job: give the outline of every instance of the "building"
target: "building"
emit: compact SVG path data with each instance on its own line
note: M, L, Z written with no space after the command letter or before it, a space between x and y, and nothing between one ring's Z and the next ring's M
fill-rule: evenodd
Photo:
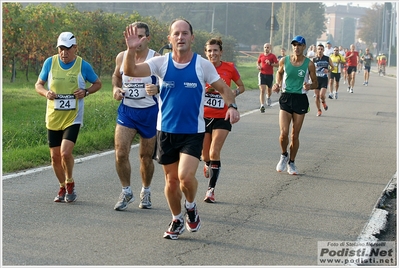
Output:
M359 30L361 26L360 23L360 18L365 15L367 8L356 6L352 6L350 2L346 5L339 5L335 4L334 6L326 7L326 33L319 37L316 43L321 43L325 44L329 39L333 46L337 46L341 45L345 48L349 48L350 44L355 44L357 50L365 48L364 42L358 37Z

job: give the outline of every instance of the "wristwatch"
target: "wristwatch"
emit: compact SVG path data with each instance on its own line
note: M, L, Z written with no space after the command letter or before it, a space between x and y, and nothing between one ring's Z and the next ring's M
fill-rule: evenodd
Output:
M85 90L85 97L86 97L90 94L88 90L86 88Z
M238 108L236 104L234 103L232 103L228 105L228 108L233 108L237 110Z

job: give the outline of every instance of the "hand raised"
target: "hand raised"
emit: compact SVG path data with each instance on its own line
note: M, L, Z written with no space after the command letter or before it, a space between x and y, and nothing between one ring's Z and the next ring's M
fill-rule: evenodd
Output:
M130 25L128 26L127 26L125 31L123 32L125 39L126 44L128 49L135 49L140 46L142 42L146 37L147 36L140 37L137 32L137 27L135 26Z

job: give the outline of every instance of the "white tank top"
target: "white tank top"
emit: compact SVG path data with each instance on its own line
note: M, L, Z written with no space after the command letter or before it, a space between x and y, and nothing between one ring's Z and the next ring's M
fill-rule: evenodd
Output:
M125 105L134 108L145 108L150 107L154 105L157 105L156 96L150 96L146 93L145 88L145 84L154 84L158 85L158 79L156 76L140 77L133 77L127 76L123 74L123 61L120 70L122 77L122 88L125 92L122 102ZM146 60L147 60L155 56L156 51L150 49L147 55Z

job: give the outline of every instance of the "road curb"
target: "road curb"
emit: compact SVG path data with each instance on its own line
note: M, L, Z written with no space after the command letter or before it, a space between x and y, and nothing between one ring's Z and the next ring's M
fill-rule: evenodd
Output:
M395 173L386 186L383 191L381 195L377 201L372 212L369 220L363 229L357 240L366 242L370 241L374 242L378 241L377 234L378 236L383 230L384 232L387 222L389 212L385 209L385 202L387 198L391 198L396 193L397 183L397 173Z

